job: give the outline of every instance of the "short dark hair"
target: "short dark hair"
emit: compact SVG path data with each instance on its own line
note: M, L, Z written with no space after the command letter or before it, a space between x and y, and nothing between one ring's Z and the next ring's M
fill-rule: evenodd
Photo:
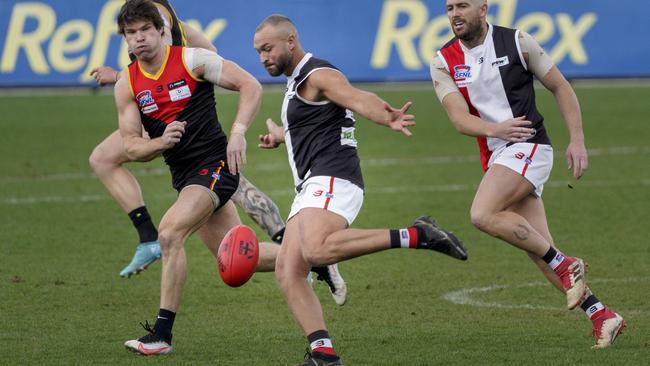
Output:
M164 22L156 5L151 0L127 0L121 8L117 18L118 30L119 34L124 35L124 31L127 24L136 21L147 21L152 23L157 30L161 30L164 26Z
M255 32L259 32L263 27L267 25L276 26L282 23L288 23L294 27L295 27L294 23L286 16L281 14L273 14L265 18L257 27Z

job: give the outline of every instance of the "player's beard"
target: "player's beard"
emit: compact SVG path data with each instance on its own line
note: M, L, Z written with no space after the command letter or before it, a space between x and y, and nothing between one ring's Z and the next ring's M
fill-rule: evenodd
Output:
M466 21L465 25L467 30L463 33L459 34L454 30L454 34L461 40L467 43L472 43L481 37L482 29L481 18L477 17L472 21ZM453 26L452 29L453 31Z
M273 69L267 69L267 70L271 76L275 77L285 73L290 67L291 63L292 57L291 53L287 50L287 52L283 53L277 60L274 65L276 67Z

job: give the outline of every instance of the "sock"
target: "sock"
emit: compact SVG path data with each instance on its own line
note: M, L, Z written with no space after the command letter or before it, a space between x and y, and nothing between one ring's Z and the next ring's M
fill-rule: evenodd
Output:
M598 300L596 296L592 294L589 289L589 296L579 305L589 318L593 320L594 315L604 309L606 307Z
M283 228L273 235L271 239L276 243L281 245L285 230L285 227L283 227Z
M421 229L413 226L403 229L394 229L390 230L391 248L411 248L413 249L417 248L418 243L421 236L420 231Z
M140 243L150 242L158 239L158 233L156 228L152 221L147 209L146 206L142 206L128 213L128 215L137 231L139 236Z
M160 309L154 327L154 332L162 338L169 343L171 343L172 335L172 329L176 314L174 312L164 309Z
M558 268L565 258L563 254L555 249L552 245L547 252L542 258L554 271Z
M310 344L311 351L312 357L327 361L333 361L340 360L338 356L332 345L331 340L327 331L325 330L318 330L308 335L307 339Z

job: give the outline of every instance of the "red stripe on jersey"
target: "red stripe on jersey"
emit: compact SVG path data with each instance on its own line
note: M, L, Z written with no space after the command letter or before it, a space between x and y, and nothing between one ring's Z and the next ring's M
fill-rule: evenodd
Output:
M330 177L330 186L329 191L326 196L327 196L325 203L324 208L325 209L327 210L329 203L333 193L334 177L332 177L334 176Z
M465 80L456 78L455 66L461 65L465 65L465 55L460 44L460 40L456 39L451 45L440 50L440 52L449 68L450 75L455 82ZM484 171L487 171L488 163L492 153L489 149L487 143L487 139L484 137L477 137L479 148L481 164ZM469 108L471 114L480 118L480 115L477 110L472 104L466 87L459 87L459 90L463 96Z
M532 159L536 151L538 144L535 144L530 154L527 159L527 161L522 171L521 175L524 176L525 176L525 174L529 165L529 161L532 162Z

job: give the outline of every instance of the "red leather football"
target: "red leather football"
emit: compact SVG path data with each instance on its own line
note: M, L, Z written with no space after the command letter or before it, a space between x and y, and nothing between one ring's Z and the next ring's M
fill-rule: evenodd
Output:
M259 247L258 240L254 231L249 227L242 224L231 228L225 236L221 243L218 251L217 260L219 269L219 273L224 283L232 287L238 287L246 283L252 277L259 259Z

